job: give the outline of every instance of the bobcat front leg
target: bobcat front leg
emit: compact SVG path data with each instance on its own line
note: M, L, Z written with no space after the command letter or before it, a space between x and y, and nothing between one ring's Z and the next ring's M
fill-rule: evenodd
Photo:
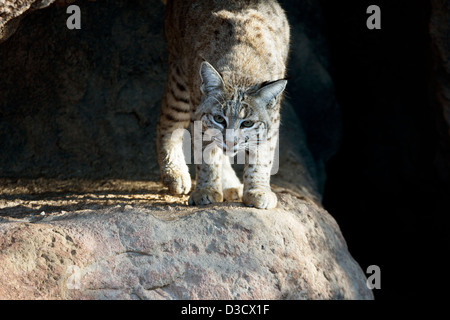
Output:
M223 202L222 183L222 155L223 153L221 149L212 143L208 145L203 153L203 159L202 163L196 165L197 173L197 181L196 188L192 193L188 201L189 205L202 205L219 202Z
M243 202L248 206L264 209L268 209L275 208L277 204L277 197L275 193L271 191L270 183L270 179L277 139L277 134L269 140L260 145L254 150L249 152L244 171L244 183Z
M191 179L188 168L185 161L183 151L183 134L190 122L190 113L189 94L179 75L176 75L175 69L171 67L171 72L169 72L169 78L162 101L161 111L157 126L157 146L158 160L163 184L167 186L171 194L188 194L191 188Z
M243 185L240 181L232 167L230 161L229 157L224 154L223 156L222 179L222 183L223 197L224 201L232 202L235 201L240 201L242 197L243 193Z

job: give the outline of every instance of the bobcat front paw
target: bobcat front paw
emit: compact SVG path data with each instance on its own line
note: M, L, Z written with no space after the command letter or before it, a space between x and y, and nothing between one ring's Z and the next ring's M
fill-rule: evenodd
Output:
M197 189L193 191L188 201L188 204L192 206L193 205L202 205L214 203L223 201L223 197L221 193L213 189L209 188L200 188L202 189Z
M242 198L243 190L243 186L241 185L240 187L236 187L224 189L223 192L223 197L224 201L231 202L238 201Z
M269 189L251 189L244 193L243 197L243 201L245 205L262 209L268 209L275 208L277 204L277 198L276 194Z
M163 170L162 175L162 180L164 185L168 187L170 193L174 195L188 194L191 188L191 177L186 166L185 170L176 168L172 168Z

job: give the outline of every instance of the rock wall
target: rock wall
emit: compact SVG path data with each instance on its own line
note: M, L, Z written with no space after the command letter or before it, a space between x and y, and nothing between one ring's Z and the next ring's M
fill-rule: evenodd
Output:
M0 175L37 177L41 176L78 177L114 177L147 179L157 175L154 137L159 105L166 75L166 55L162 24L163 6L159 1L144 1L133 3L122 1L110 1L101 4L93 2L80 2L82 10L82 30L67 30L66 25L66 6L53 6L30 14L20 25L14 36L1 44L0 53L1 90L0 121L0 147L4 153L0 160Z

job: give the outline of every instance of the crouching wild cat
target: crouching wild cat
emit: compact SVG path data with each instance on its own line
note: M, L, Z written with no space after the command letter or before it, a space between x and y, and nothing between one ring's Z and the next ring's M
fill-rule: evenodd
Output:
M184 157L182 145L183 135L176 134L193 122L192 130L201 130L202 143L201 149L203 160L196 164L196 186L190 195L189 204L196 205L241 199L246 205L261 208L275 208L278 199L270 187L270 176L280 121L280 104L287 81L284 80L289 46L289 26L284 12L275 0L229 0L225 1L185 0L168 0L165 9L165 29L168 51L169 71L157 131L158 158L163 182L172 194L188 194L191 188L191 179ZM243 186L231 166L229 157L244 149L246 153ZM252 151L256 155L249 161Z

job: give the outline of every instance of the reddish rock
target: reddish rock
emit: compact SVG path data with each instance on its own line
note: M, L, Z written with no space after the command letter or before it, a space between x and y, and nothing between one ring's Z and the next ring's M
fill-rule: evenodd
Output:
M298 199L295 195L278 190L279 208L272 210L261 210L226 204L196 209L180 206L175 213L165 214L166 209L161 207L115 207L108 209L76 211L47 216L33 224L10 218L8 223L0 223L0 299L372 299L372 292L367 288L365 275L351 256L336 222L325 210L310 202Z

